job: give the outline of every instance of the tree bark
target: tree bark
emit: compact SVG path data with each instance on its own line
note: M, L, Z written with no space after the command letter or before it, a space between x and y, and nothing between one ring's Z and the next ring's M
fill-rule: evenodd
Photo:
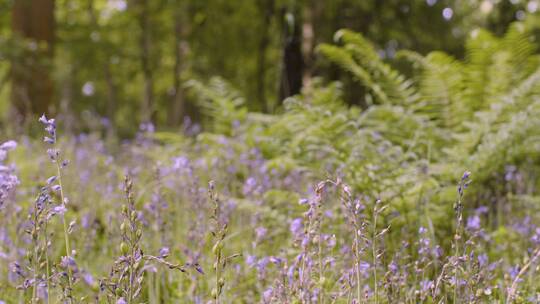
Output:
M54 85L50 75L51 71L50 65L53 58L53 48L55 28L54 23L54 0L16 0L12 8L12 29L15 34L32 41L28 49L24 50L22 56L12 61L11 75L12 83L11 100L14 112L20 120L23 123L29 115L49 112L53 99Z
M184 12L187 6L183 4L181 0L176 0L175 3L173 18L174 16L174 48L175 60L173 80L174 90L172 98L172 107L168 114L168 124L174 126L179 125L187 113L186 108L184 92L182 85L182 80L181 78L186 66L185 59L189 51L189 44L187 40L190 31L188 23L186 20L187 16Z
M280 86L280 102L287 97L300 93L302 85L303 72L304 68L304 62L302 54L302 37L301 24L297 10L290 11L285 8L283 15L283 43L282 64L282 68Z
M143 103L141 109L142 109L142 113L141 117L143 122L152 122L154 117L154 100L153 77L153 73L151 65L150 51L151 47L150 18L149 0L138 0L139 8L138 6L139 14L138 19L140 31L140 37L139 42L141 66L143 74L144 82Z

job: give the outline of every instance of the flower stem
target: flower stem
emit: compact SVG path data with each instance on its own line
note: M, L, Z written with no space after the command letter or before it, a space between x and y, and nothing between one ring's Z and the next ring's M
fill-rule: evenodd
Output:
M62 214L62 218L64 235L65 244L66 258L70 259L69 258L71 253L68 226L66 221L65 214ZM60 166L58 158L56 161L58 183L60 187L60 193L61 203L65 208L65 199L63 186L62 181L61 167ZM72 280L72 272L69 264L67 267L68 278L67 276L68 283L69 293L68 300L71 304Z

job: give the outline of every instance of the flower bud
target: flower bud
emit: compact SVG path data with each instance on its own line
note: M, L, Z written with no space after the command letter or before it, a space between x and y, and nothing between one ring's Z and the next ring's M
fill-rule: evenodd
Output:
M220 252L223 247L223 245L221 241L219 241L213 246L212 251L213 254L217 254L219 250Z
M122 242L120 246L120 248L122 255L127 255L129 251L129 249L128 245L124 242Z

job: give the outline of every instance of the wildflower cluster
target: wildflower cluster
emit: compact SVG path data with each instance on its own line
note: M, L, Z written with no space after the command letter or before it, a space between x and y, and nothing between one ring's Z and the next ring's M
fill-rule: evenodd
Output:
M14 174L14 165L9 165L4 163L7 157L8 152L16 148L18 144L14 141L8 141L0 144L0 210L10 196L13 195L15 188L19 183L18 177Z
M39 120L45 125L47 152L30 159L35 174L7 165L7 154L17 146L11 141L0 145L3 206L0 210L6 219L0 222L0 265L10 266L0 269L0 301L36 303L86 303L90 302L125 303L227 303L238 302L272 304L283 303L438 303L535 302L536 284L533 277L540 259L540 226L534 212L501 220L494 213L509 210L516 198L508 195L503 203L487 201L472 203L478 187L470 188L471 173L465 172L459 179L454 207L455 183L449 180L444 191L432 193L416 208L422 212L412 213L406 199L391 197L392 192L378 191L348 185L340 178L315 182L314 177L294 168L285 170L265 160L261 149L245 150L229 137L207 137L200 143L187 145L181 149L160 146L157 133L136 145L124 144L119 151L111 152L108 145L93 134L58 140L56 120L43 117ZM508 167L504 177L512 189L524 189L520 169ZM39 187L21 187L17 175L38 180ZM32 143L23 141L19 148L21 153L34 153ZM214 182L200 186L212 177L224 181L218 195ZM448 194L440 206L427 198ZM133 180L142 186L135 192ZM524 250L508 250L512 244ZM441 216L438 208L446 208ZM128 171L124 178L118 173Z
M121 242L119 246L120 256L116 259L108 277L102 280L100 284L101 291L105 292L108 300L118 304L133 303L139 298L143 286L144 276L145 272L149 270L152 266L146 264L147 261L154 262L164 265L170 269L175 269L185 273L185 266L168 262L166 259L169 255L169 249L164 247L160 251L158 256L145 255L141 247L141 241L143 233L140 218L140 214L136 209L133 194L133 184L129 175L126 175L124 181L124 191L126 203L122 207L122 222L120 226Z

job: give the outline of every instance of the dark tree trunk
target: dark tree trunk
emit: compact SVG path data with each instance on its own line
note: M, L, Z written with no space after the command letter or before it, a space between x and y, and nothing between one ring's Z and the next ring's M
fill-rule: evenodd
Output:
M302 38L301 23L298 17L299 15L297 11L291 12L284 10L283 19L283 43L282 66L279 97L280 95L280 102L287 97L300 93L302 86L302 82L304 67L304 62L302 54Z
M12 29L15 34L28 39L34 40L36 47L24 51L23 56L19 57L12 62L11 76L12 82L11 100L14 112L23 123L29 115L47 113L50 109L53 98L54 86L50 75L51 71L50 65L53 57L54 27L54 0L18 0L14 2L12 10ZM44 43L45 48L43 49L37 47Z

